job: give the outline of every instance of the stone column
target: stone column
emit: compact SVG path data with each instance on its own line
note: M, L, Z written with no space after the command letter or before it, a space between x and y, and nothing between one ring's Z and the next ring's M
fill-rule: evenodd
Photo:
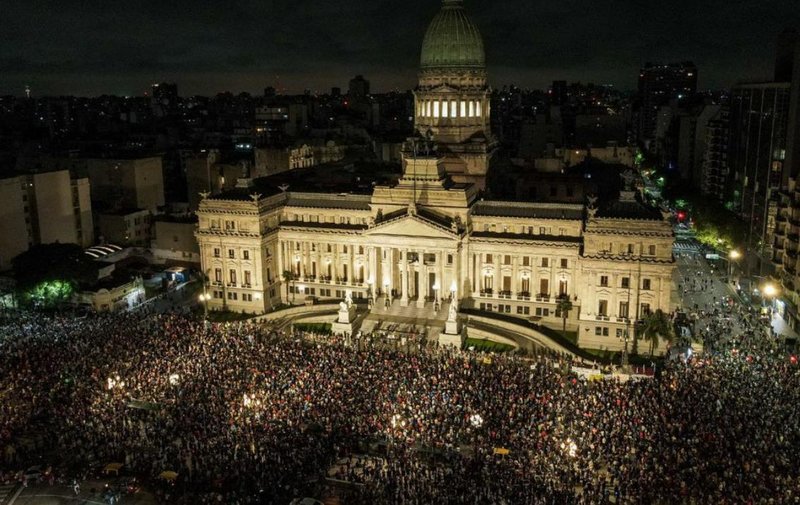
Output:
M425 298L428 294L429 289L428 282L428 270L424 260L425 256L426 250L419 251L419 278L417 298L416 304L418 308L423 308L425 305Z
M401 278L401 292L400 305L404 307L408 306L409 299L408 258L408 249L402 249L400 252L400 265L399 270Z
M446 251L441 250L438 251L436 259L437 263L438 278L437 281L440 287L439 292L437 295L440 299L445 297L449 292L449 285L445 285L445 272L444 261L446 257Z
M493 263L494 267L493 280L492 287L493 285L493 297L497 298L502 287L502 278L501 267L502 263L501 259L503 255L501 254L493 254Z
M519 256L515 254L512 257L512 281L511 285L512 295L514 298L519 292L519 260Z

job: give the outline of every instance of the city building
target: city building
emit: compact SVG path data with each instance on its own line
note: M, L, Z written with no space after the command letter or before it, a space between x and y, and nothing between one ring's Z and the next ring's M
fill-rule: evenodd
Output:
M490 101L483 42L477 27L467 15L460 0L445 0L441 10L431 22L423 40L418 85L414 91L415 103L415 127L421 137L432 137L444 157L448 172L454 181L475 183L479 188L484 188L487 175L497 144L490 130ZM415 145L410 145L411 152L420 149Z
M704 111L704 115L708 113L704 122L705 126L697 129L696 152L696 158L699 162L699 169L695 174L694 184L705 194L718 200L724 202L729 175L728 156L729 130L729 110L727 104L721 105L708 105Z
M349 81L348 98L355 103L362 103L366 101L370 93L370 82L361 75L358 75Z
M683 63L659 64L648 63L640 70L638 87L640 104L638 120L638 138L643 141L651 141L655 136L657 121L660 108L675 99L681 99L695 93L697 88L698 68L691 62L681 62Z
M151 226L151 216L150 211L143 209L128 209L122 208L97 213L97 221L98 237L101 241L124 245L148 246L150 242Z
M197 241L194 236L197 225L197 217L193 215L178 216L168 215L161 215L154 218L150 248L155 263L171 265L191 266L195 267L200 264L199 250Z
M162 158L158 156L151 157L111 158L89 158L84 160L89 179L91 184L93 201L97 203L99 208L135 208L148 210L154 214L165 204Z
M748 225L747 244L748 268L755 268L764 273L763 268L768 265L771 254L770 250L778 203L778 192L782 186L787 148L788 126L790 106L790 83L758 83L737 85L731 90L729 123L730 133L728 163L734 182L732 200L735 209Z
M0 269L5 270L10 268L12 259L33 245L59 242L64 243L73 243L85 247L92 245L94 240L90 185L88 179L82 178L67 170L50 171L10 177L0 180L0 202L3 218L0 222Z
M200 200L196 236L211 309L263 313L283 303L302 303L311 299L341 299L348 295L371 301L372 311L392 305L422 312L455 303L461 309L496 313L560 330L563 318L581 346L617 350L627 347L635 321L653 310L672 310L673 228L660 212L643 204L634 187L633 172L624 173L625 185L618 198L598 202L594 197L579 203L536 203L483 199L480 190L486 182L453 161L454 153L488 160L491 150L482 41L457 0L444 0L442 9L425 36L419 87L415 93L418 137L407 140L402 151L403 175L379 174L377 169L354 173L354 166L340 171L307 169L289 188L279 182L282 175L240 181L236 188ZM479 146L476 150L453 151L460 141ZM421 135L435 127L436 146ZM313 185L312 178L323 178L324 184ZM561 312L568 300L572 308Z

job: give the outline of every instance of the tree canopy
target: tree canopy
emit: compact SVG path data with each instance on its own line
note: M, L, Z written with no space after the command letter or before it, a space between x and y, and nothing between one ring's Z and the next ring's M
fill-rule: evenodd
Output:
M60 301L66 301L74 289L83 284L93 284L97 279L98 268L96 263L86 256L82 248L75 244L54 243L34 246L27 251L19 255L12 261L14 274L17 284L17 289L26 300L37 299Z

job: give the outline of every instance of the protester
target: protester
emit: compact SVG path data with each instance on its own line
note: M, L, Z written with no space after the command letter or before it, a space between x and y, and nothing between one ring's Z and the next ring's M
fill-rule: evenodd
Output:
M800 374L794 361L757 347L722 348L702 361L672 362L657 379L621 382L616 380L587 381L569 373L570 358L549 353L533 356L491 356L419 348L412 353L368 345L369 335L355 341L315 335L288 335L262 323L209 324L185 315L140 312L77 318L18 313L0 325L0 445L6 470L30 455L14 444L32 422L46 422L64 468L88 468L114 461L125 463L126 470L155 479L167 469L179 474L164 503L279 503L320 492L329 469L344 457L355 463L340 465L333 476L353 483L347 503L382 504L494 504L607 503L611 496L621 503L794 503L800 491ZM350 456L370 449L379 452L365 465ZM728 326L720 323L715 331L724 334Z

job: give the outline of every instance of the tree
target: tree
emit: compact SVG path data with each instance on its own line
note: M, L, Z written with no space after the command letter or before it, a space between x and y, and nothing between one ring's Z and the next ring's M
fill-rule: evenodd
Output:
M560 311L562 318L562 334L566 339L566 323L569 313L573 307L572 303L569 298L569 296L560 296L557 302L557 310Z
M656 347L657 347L661 338L667 342L671 342L673 337L672 324L668 317L663 311L659 309L645 316L643 323L642 333L645 340L650 341L650 355L652 356Z
M90 257L86 255L81 247L75 244L54 243L34 246L14 258L12 264L20 300L42 306L56 306L61 303L69 301L74 291L81 285L92 285L98 280L98 266Z
M286 284L287 298L287 304L289 300L289 284L290 282L295 280L295 276L293 272L289 270L285 270L282 275L283 279ZM292 298L294 302L294 294L292 294Z

